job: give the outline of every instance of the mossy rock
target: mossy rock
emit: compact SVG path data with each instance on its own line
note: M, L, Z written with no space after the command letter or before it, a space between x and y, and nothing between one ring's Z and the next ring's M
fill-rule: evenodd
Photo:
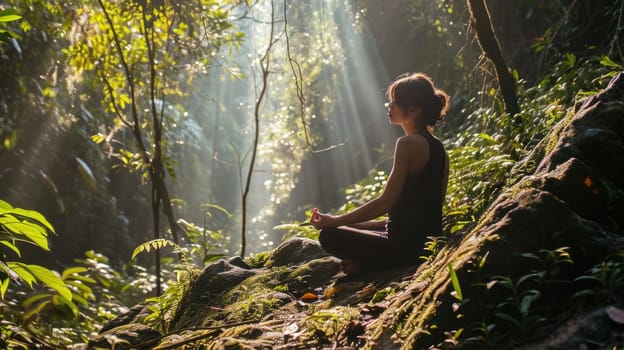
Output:
M328 253L323 250L318 241L304 238L295 237L284 242L271 252L267 260L264 265L267 267L274 266L297 265L315 259L328 256Z

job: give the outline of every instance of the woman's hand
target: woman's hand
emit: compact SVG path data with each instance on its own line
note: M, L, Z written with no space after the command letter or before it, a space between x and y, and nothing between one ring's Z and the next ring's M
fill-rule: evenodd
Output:
M315 208L310 219L310 223L316 228L319 229L327 227L334 227L338 226L336 222L337 217L329 214L322 213L316 208Z

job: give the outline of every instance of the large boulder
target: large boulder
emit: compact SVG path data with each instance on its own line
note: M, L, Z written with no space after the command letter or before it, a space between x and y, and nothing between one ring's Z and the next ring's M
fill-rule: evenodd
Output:
M295 294L300 294L326 284L328 279L339 271L339 264L336 259L328 257L317 241L304 238L291 238L266 254L267 258L260 267L252 268L246 262L239 258L224 259L207 266L193 282L181 302L171 323L171 329L178 329L200 325L210 324L212 320L208 320L207 315L219 319L237 319L243 317L240 310L252 309L248 304L255 304L246 300L240 301L242 295L261 300L264 306L270 305L267 310L278 307L293 300L293 297L277 292L284 288ZM238 309L221 305L225 302L234 305L240 304ZM219 313L214 311L225 310Z
M197 325L203 318L206 313L206 308L209 308L221 294L233 288L248 278L256 274L255 270L237 266L226 260L222 259L205 267L198 277L194 280L181 302L171 323L172 327L181 328Z

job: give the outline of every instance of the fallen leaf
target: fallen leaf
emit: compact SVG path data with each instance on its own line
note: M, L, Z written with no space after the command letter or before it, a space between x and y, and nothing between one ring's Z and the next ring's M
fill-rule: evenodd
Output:
M327 288L324 294L326 298L330 299L334 297L338 292L339 290L340 289L334 286L331 286Z
M303 294L300 299L301 301L305 301L309 302L310 301L314 301L318 299L318 297L317 295L313 293L308 292L304 294Z
M377 289L376 288L373 284L368 284L356 293L362 299L372 295L376 292Z
M585 186L589 188L591 188L593 184L593 183L592 179L588 176L587 175L584 181Z

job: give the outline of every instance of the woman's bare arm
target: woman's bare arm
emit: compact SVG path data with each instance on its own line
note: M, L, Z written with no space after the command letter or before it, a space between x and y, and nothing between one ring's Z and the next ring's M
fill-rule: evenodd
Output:
M359 229L372 230L385 230L386 224L386 220L384 219L382 220L371 220L347 225L347 226Z
M338 216L334 216L329 214L319 213L313 217L312 223L316 228L333 227L363 223L375 219L389 212L397 201L400 196L404 186L410 166L410 158L416 163L423 163L416 166L422 166L428 157L428 142L422 135L415 139L410 139L404 136L397 140L395 148L393 168L389 176L383 192L380 196L372 200L348 213Z

